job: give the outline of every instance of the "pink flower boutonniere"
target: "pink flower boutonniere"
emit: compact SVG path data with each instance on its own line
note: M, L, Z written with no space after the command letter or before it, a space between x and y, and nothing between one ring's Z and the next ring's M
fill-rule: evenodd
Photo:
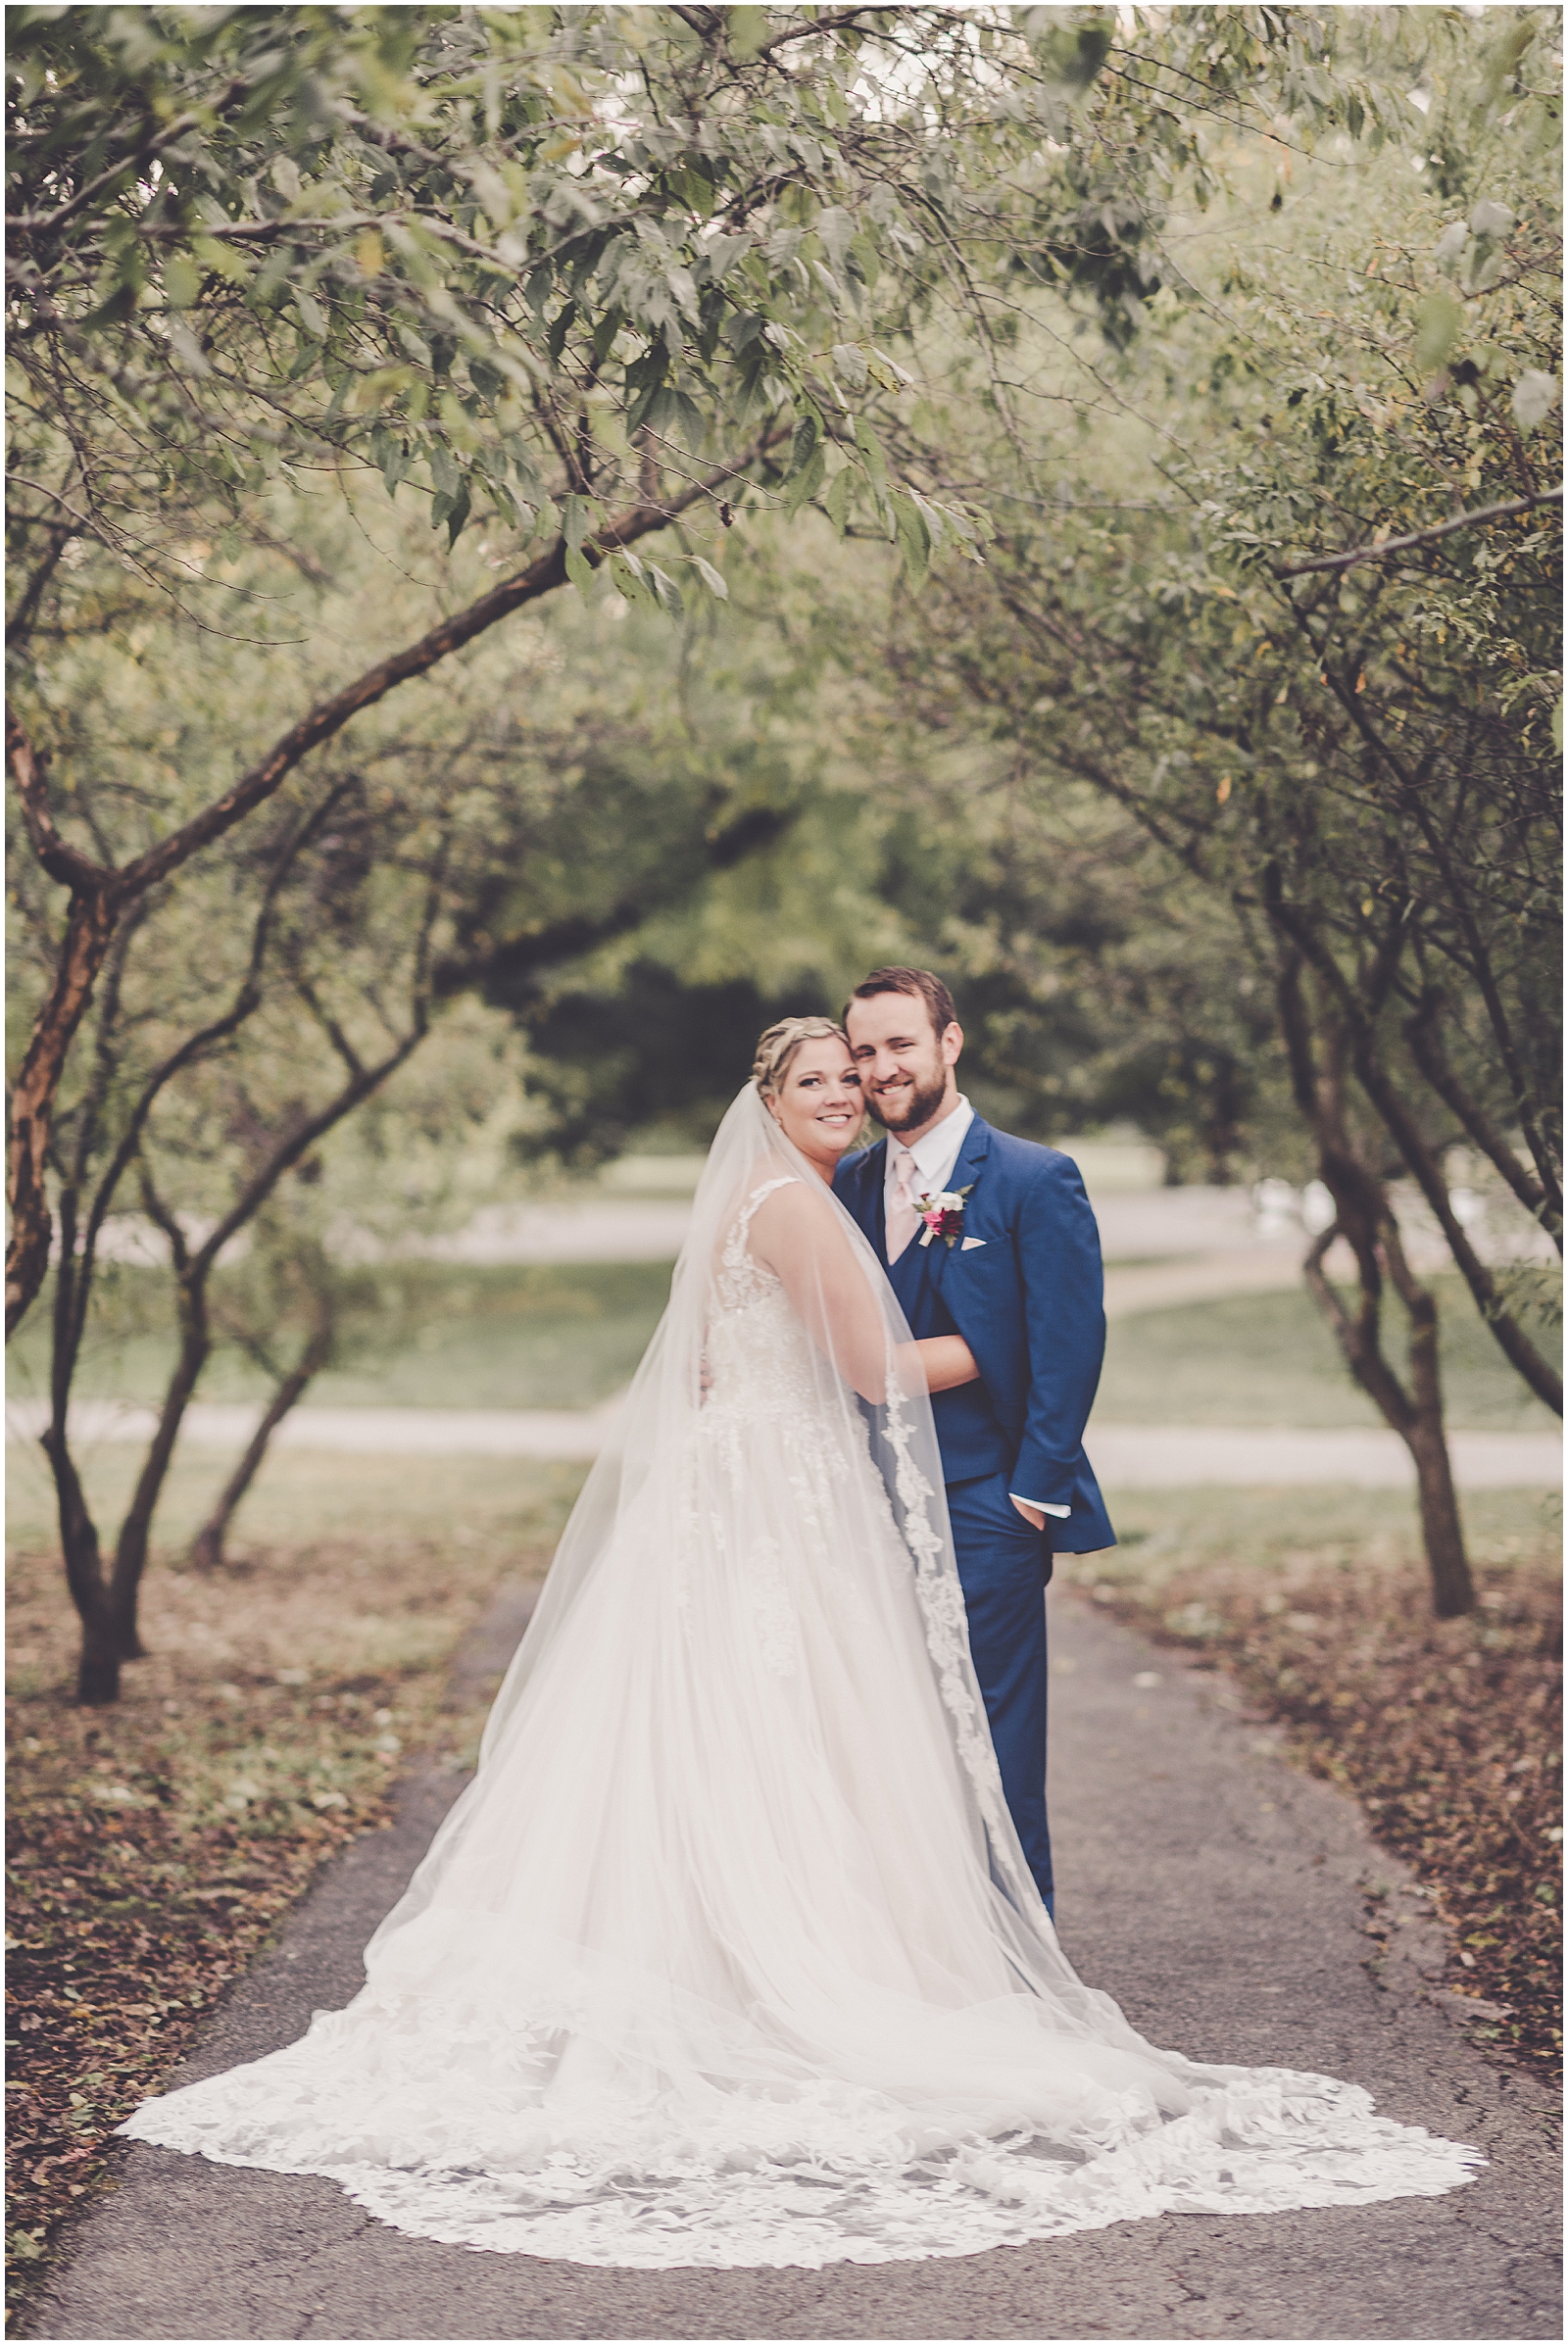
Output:
M916 1209L925 1225L919 1240L921 1246L928 1247L935 1238L941 1238L951 1250L961 1232L966 1198L973 1186L972 1182L962 1190L923 1196L915 1199Z

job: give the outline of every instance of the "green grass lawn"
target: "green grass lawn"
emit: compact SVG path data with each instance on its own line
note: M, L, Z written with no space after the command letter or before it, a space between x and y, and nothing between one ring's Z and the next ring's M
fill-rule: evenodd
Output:
M1240 1295L1145 1313L1111 1323L1096 1415L1118 1423L1318 1427L1382 1425L1380 1413L1348 1377L1332 1334L1304 1289ZM1555 1430L1559 1422L1531 1392L1504 1358L1456 1275L1439 1280L1444 1383L1448 1423L1457 1429ZM1398 1310L1394 1304L1388 1318L1390 1357L1399 1366Z
M1381 1567L1419 1558L1422 1548L1414 1495L1397 1490L1348 1488L1339 1483L1275 1488L1203 1486L1168 1490L1106 1491L1119 1544L1102 1555L1058 1559L1057 1573L1081 1584L1147 1578L1152 1571L1239 1564L1265 1574L1293 1568L1305 1561L1326 1567ZM1494 1490L1462 1493L1460 1510L1473 1562L1500 1564L1552 1552L1561 1542L1562 1502L1559 1490Z
M668 1297L667 1264L473 1266L416 1261L376 1269L369 1295L349 1325L339 1364L317 1380L309 1398L315 1404L568 1409L590 1407L626 1384ZM1111 1422L1325 1427L1380 1424L1378 1412L1350 1382L1331 1334L1304 1290L1240 1295L1145 1313L1112 1323L1096 1414ZM162 1277L116 1266L105 1285L105 1308L86 1347L76 1389L81 1397L158 1398L173 1355ZM1447 1414L1453 1427L1546 1430L1556 1424L1504 1360L1456 1276L1439 1283ZM43 1390L49 1323L44 1295L11 1345L9 1391L17 1396ZM203 1378L198 1397L218 1401L258 1398L268 1390L260 1370L233 1346L219 1344ZM1390 1312L1391 1350L1397 1361L1397 1312Z
M369 1456L277 1449L270 1455L238 1517L233 1545L285 1547L366 1537L428 1539L454 1538L466 1548L489 1544L499 1552L552 1548L587 1470L583 1463L475 1457ZM205 1519L234 1461L227 1452L186 1446L176 1453L156 1518L154 1547L180 1555ZM14 1547L33 1550L55 1544L54 1496L45 1460L34 1444L7 1442L7 1536ZM136 1444L81 1444L78 1462L90 1508L107 1541L111 1540L144 1456Z
M671 1266L658 1263L473 1266L413 1261L374 1272L378 1310L357 1312L337 1366L316 1379L309 1399L316 1404L586 1409L627 1383L667 1300ZM161 1395L174 1353L164 1320L163 1277L116 1266L107 1292L109 1305L86 1344L76 1386L78 1395L152 1401ZM9 1390L13 1397L45 1390L49 1327L45 1295L11 1344ZM219 1344L202 1379L199 1398L225 1402L260 1397L270 1389L261 1371L235 1346Z

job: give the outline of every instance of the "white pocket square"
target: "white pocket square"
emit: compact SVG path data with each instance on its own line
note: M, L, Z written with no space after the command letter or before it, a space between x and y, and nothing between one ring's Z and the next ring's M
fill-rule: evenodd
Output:
M961 1242L960 1249L965 1251L976 1248L983 1247L987 1242L973 1237L964 1237Z

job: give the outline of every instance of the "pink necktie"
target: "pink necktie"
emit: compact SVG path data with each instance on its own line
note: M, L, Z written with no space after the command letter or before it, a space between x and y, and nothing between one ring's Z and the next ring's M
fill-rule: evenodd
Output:
M896 1261L913 1238L919 1225L919 1217L913 1199L914 1159L908 1150L901 1148L896 1158L896 1197L887 1212L887 1257L890 1264Z

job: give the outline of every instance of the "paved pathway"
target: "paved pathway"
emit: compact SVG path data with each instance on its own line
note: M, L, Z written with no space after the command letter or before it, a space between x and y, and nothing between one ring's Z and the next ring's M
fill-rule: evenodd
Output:
M1131 1426L1096 1420L1091 1425L1087 1444L1101 1482L1109 1490L1338 1483L1359 1488L1414 1488L1409 1452L1396 1434L1374 1428L1315 1429ZM475 1455L585 1460L597 1455L615 1417L617 1399L584 1412L304 1406L291 1413L273 1437L275 1445L349 1454ZM1460 1489L1560 1487L1563 1446L1555 1434L1454 1432L1449 1435L1450 1457ZM114 1401L80 1401L71 1409L72 1438L79 1444L150 1441L157 1421L152 1409ZM187 1446L240 1451L254 1428L260 1410L247 1404L195 1403L186 1411L181 1438ZM7 1407L8 1437L35 1440L47 1419L46 1403L17 1400Z
M325 2181L226 2170L147 2147L122 2151L117 2188L76 2220L68 2263L23 2333L54 2338L477 2339L536 2338L1529 2339L1559 2335L1552 2096L1470 2044L1432 1980L1441 1948L1407 1875L1372 1843L1352 1803L1282 1763L1275 1734L1250 1724L1225 1682L1152 1649L1064 1592L1054 1597L1053 1812L1061 1872L1063 1939L1088 1979L1114 1992L1143 2029L1200 2057L1316 2068L1365 2082L1391 2115L1480 2145L1492 2163L1474 2183L1443 2199L1274 2217L1170 2218L961 2260L806 2272L612 2272L440 2247L380 2227ZM457 1783L430 1776L410 1783L395 1828L367 1836L337 1861L215 2022L183 2080L291 2040L315 2006L341 2005L360 1983L359 1948L405 1880ZM1365 1934L1368 1881L1382 1889L1387 1945ZM516 1598L493 1627L492 1668L518 1621Z

